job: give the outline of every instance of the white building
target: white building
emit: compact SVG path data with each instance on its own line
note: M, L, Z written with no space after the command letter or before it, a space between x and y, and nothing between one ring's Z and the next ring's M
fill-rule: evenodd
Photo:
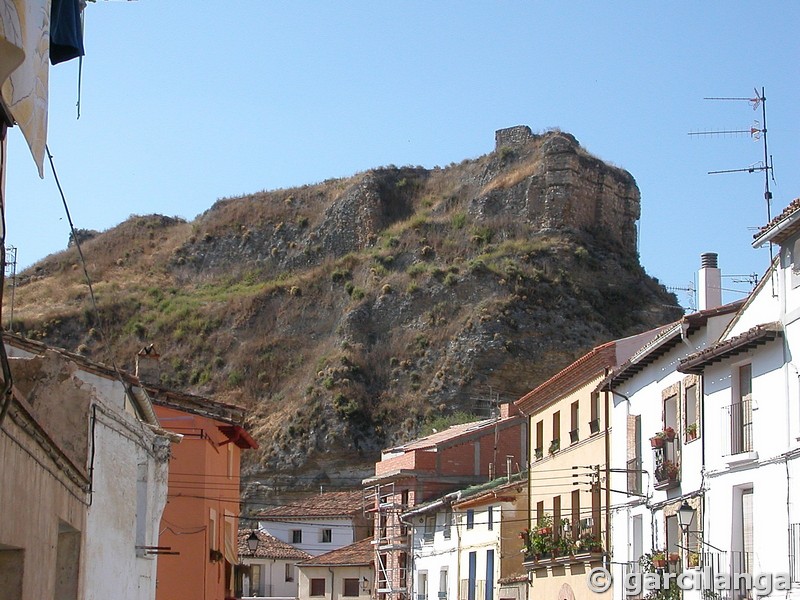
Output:
M296 500L290 503L263 510L256 515L259 521L259 528L280 540L290 544L312 556L317 556L348 545L371 535L371 520L364 515L364 494L362 490L324 492Z
M408 577L411 590L409 597L418 600L496 600L501 599L526 600L529 586L523 563L523 537L521 533L527 525L527 476L523 474L509 478L505 477L452 493L403 513L401 519L411 527L412 545L411 572Z
M250 598L293 599L298 597L298 563L312 558L309 554L263 531L250 529L240 529L238 537L238 555L245 567L242 585L242 598ZM248 540L253 533L259 539L253 551L249 547Z
M374 597L374 577L373 558L374 552L371 538L365 538L354 543L311 558L299 563L298 600L368 600Z
M662 552L671 572L677 572L700 564L699 555L703 552L696 526L684 534L679 526L676 511L685 503L701 515L704 489L703 468L704 445L709 437L702 409L703 379L697 374L680 373L678 369L681 360L714 344L743 304L743 300L720 307L719 271L715 255L708 254L704 256L699 280L716 282L713 289L701 288L703 310L686 316L675 322L616 369L602 383L599 389L612 393L610 453L611 529L612 571L617 582L621 582L624 574L640 570L640 558L644 555L655 556ZM622 585L615 585L614 598L620 600L626 596ZM699 597L699 590L695 596L687 592L685 598Z
M155 597L158 526L167 496L167 476L170 443L179 441L180 437L161 429L145 392L132 377L78 355L6 334L5 341L16 388L37 409L44 423L60 422L65 433L61 443L71 457L88 474L89 486L85 499L86 511L85 531L76 533L75 539L80 541L80 597L88 600L114 598L147 600Z
M461 494L457 492L415 507L401 516L403 522L410 524L411 548L410 572L406 579L411 582L412 593L409 597L415 597L419 600L458 600L458 535L454 521L452 504Z
M800 467L797 459L800 452L800 328L800 200L794 200L786 210L758 233L753 245L777 244L778 255L771 268L716 344L683 360L679 369L685 373L702 375L705 383L704 403L706 444L705 449L705 508L702 519L707 564L722 573L748 573L753 576L785 574L791 590L773 589L769 597L800 597Z

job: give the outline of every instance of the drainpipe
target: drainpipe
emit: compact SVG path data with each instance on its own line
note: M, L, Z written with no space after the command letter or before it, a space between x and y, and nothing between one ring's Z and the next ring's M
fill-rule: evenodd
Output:
M331 593L330 600L335 600L334 594L335 594L334 588L335 580L335 575L333 569L329 566L328 569L331 574Z

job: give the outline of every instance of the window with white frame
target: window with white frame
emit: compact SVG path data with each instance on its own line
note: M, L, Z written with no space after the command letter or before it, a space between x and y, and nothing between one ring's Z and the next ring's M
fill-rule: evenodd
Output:
M320 531L320 543L332 543L332 529L325 528Z
M427 600L428 590L428 575L427 571L419 571L418 573L417 600Z

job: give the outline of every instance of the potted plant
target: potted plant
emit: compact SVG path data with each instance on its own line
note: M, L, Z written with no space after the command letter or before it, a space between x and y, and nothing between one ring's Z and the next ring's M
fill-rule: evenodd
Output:
M549 447L549 453L551 456L555 454L559 449L560 447L560 443L558 438L554 439L553 439Z
M582 552L600 552L602 548L598 539L593 535L588 533L583 535L576 541L576 549Z
M537 523L536 533L543 535L552 535L552 517L548 515L545 515L538 520Z
M664 552L658 551L653 553L651 560L654 567L658 568L662 568L666 566L666 560Z
M651 448L658 448L663 447L664 443L664 437L663 432L657 432L654 436L650 438Z
M698 430L697 423L690 423L686 429L686 434L687 440L693 440L697 438L697 434Z
M563 534L562 536L554 540L554 555L561 557L565 557L574 554L575 548L573 540L569 537Z
M672 563L676 563L680 560L680 556L678 552L670 552L667 557L668 562Z
M700 560L700 555L695 552L690 552L688 558L688 566L691 568L695 568L699 566Z
M669 460L665 460L655 471L655 476L657 480L662 482L667 480L674 481L678 479L679 469L675 463Z
M663 436L666 441L670 441L674 440L676 434L675 430L671 427L667 426L663 431Z
M679 472L679 466L675 463L668 460L664 462L665 467L667 476L670 480L676 480L678 476Z

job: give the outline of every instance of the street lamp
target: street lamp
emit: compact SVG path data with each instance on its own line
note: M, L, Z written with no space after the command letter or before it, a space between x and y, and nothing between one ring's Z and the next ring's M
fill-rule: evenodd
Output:
M683 533L687 534L694 517L694 509L684 500L677 512L678 523Z
M246 541L248 547L251 553L255 553L258 547L259 543L259 539L254 529L249 536Z

